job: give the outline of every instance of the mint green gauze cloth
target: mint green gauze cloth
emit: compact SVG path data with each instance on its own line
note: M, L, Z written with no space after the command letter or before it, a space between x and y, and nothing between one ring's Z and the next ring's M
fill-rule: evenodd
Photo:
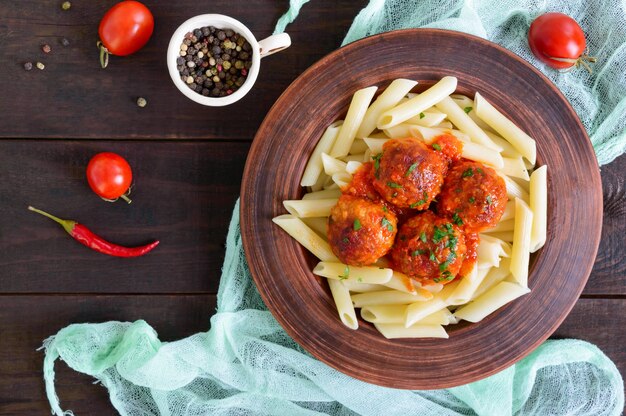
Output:
M313 358L288 336L264 305L250 276L242 247L237 203L228 232L226 254L219 288L217 313L211 317L211 330L174 342L161 342L156 333L145 321L70 325L45 341L44 375L47 393L54 415L72 415L71 411L62 411L54 386L54 362L60 358L75 370L92 376L108 389L113 406L124 416L275 415L424 415L431 416L476 415L482 416L531 415L619 415L624 407L624 384L616 367L597 347L579 340L549 340L514 366L481 381L446 390L418 391L395 390L365 383L342 374ZM622 1L554 1L502 0L433 1L373 0L356 18L344 42L350 42L367 35L395 29L421 26L453 29L475 34L498 42L530 61L550 77L572 103L590 133L600 164L608 163L626 149L626 3ZM553 71L534 60L526 49L526 34L529 24L536 15L549 10L563 11L578 20L587 34L590 47L599 58L592 76L581 70L567 73ZM291 0L291 8L277 24L277 33L293 20L306 0Z
M228 234L225 260L219 288L217 313L211 317L211 330L171 343L160 342L156 333L145 321L70 325L45 341L44 375L47 393L55 415L72 415L61 409L54 387L54 361L60 358L75 370L93 376L108 389L112 403L122 416L165 415L169 416L232 415L260 416L339 415L404 416L413 415L436 416L468 415L491 416L524 415L579 415L598 416L619 415L624 406L624 385L618 369L596 346L580 340L548 340L519 363L487 379L447 390L411 391L380 387L351 378L316 360L290 338L266 308L251 278L243 251L239 226L239 203L236 204Z

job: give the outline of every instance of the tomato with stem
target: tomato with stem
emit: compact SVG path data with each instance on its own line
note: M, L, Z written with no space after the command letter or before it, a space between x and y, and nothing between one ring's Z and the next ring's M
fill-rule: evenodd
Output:
M137 1L123 1L110 8L102 19L99 26L99 33L100 41L97 43L100 50L100 61L103 68L107 67L109 54L120 56L125 56L136 52L146 44L152 35L154 27L154 19L152 14L148 8L143 4Z
M586 41L584 32L575 20L565 14L554 12L541 15L533 21L530 27L528 35L528 40L530 48L533 53L539 60L556 69L566 69L583 65L591 73L591 67L588 63L594 63L596 59L586 54Z
M124 158L117 154L110 152L104 152L95 155L90 161L86 170L86 174L89 185L96 194L106 201L113 202L120 198L131 204L129 197L132 181L132 171L130 166Z

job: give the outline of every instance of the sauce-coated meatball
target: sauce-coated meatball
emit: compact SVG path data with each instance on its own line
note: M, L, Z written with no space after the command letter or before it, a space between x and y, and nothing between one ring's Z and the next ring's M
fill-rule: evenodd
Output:
M328 222L327 233L330 245L335 255L345 264L357 266L370 265L386 254L392 247L397 230L397 219L394 213L390 211L380 202L375 202L362 198L346 195L342 195L336 205L332 208Z
M420 210L426 209L431 202L440 191L447 168L447 161L442 155L415 138L392 139L384 144L382 153L374 165L374 178L373 185L384 199L401 208L414 208Z
M394 246L391 252L392 261L395 267L409 276L425 283L432 281L445 284L453 280L460 270L466 250L465 240L463 231L449 220L438 216L429 210L408 220L400 229Z
M438 214L453 218L455 223L464 227L466 231L478 232L493 227L498 223L504 212L507 201L507 195L505 182L493 169L477 162L463 160L452 164L445 179L441 192L438 197Z

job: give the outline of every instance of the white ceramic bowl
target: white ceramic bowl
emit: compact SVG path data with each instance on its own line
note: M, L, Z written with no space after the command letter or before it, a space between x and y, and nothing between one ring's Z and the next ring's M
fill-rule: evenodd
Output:
M184 22L172 35L167 52L167 64L169 73L176 87L188 98L198 103L208 106L223 106L231 104L241 99L250 91L258 76L261 58L280 51L290 46L291 42L289 35L285 33L271 36L258 42L250 30L240 22L230 17L219 14L205 14L193 17ZM248 72L247 78L241 87L231 94L224 97L208 97L198 93L189 88L186 83L182 80L175 61L179 56L180 48L186 33L206 26L213 26L220 29L230 29L244 36L252 47L252 65Z

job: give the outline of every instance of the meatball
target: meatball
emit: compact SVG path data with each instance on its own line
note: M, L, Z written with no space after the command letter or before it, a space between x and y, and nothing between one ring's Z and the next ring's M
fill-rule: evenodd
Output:
M420 210L426 209L430 203L440 191L447 168L447 161L440 153L433 150L417 139L412 138L390 140L384 144L382 153L378 156L374 165L374 178L373 185L381 196L389 202L401 208L414 208Z
M392 247L397 230L397 217L380 202L375 202L362 198L346 195L342 195L337 203L332 209L328 220L327 233L330 245L335 255L345 264L357 266L370 265L386 254Z
M440 195L439 193L437 210L440 215L452 218L456 224L464 226L466 231L477 232L493 227L498 223L504 212L507 201L507 195L505 182L493 169L477 162L463 160L452 164L446 177Z
M407 275L424 283L432 282L445 284L453 280L459 272L466 252L465 236L462 230L447 219L439 217L431 211L426 211L410 219L400 228L395 245L391 252L392 261L395 267Z
M368 199L374 201L379 201L381 198L377 191L372 185L373 167L373 162L369 162L362 165L354 174L350 183L346 187L342 189L342 193Z

